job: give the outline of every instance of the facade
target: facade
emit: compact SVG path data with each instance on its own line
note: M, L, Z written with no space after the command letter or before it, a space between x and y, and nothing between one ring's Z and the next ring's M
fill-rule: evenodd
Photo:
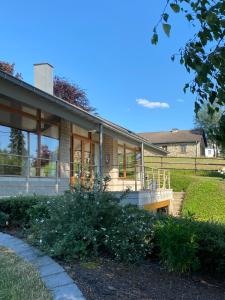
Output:
M175 129L168 132L150 132L140 133L139 136L146 138L150 142L168 152L168 156L177 157L196 157L205 156L205 149L207 145L204 133L202 130L179 130Z
M78 183L92 188L96 178L109 176L108 190L120 192L129 189L136 192L148 188L150 184L150 172L147 176L144 164L144 151L150 151L156 155L167 155L166 151L150 143L145 139L126 129L99 117L91 114L53 95L52 65L47 64L36 64L35 69L35 87L0 71L0 196L10 196L20 194L38 194L49 195L60 194L69 189ZM164 173L164 182L156 188L158 193L157 201L164 197L163 194L168 195L169 191L165 194L166 186L164 185L168 178Z

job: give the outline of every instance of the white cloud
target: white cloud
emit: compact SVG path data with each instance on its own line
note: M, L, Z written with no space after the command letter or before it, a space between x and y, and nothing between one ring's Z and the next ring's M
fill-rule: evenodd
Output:
M159 108L161 109L170 108L169 104L164 102L159 102L151 101L144 99L137 99L136 102L140 105L150 109Z
M176 100L177 102L181 103L185 102L183 101L185 100L180 98Z

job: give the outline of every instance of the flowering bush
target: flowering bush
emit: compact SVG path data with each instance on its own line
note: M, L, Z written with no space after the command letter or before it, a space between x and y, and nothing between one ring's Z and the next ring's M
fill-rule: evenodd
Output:
M96 256L102 253L110 255L112 257L122 261L135 262L145 258L151 251L152 246L151 241L152 237L151 220L148 213L133 206L127 206L123 207L119 205L118 199L108 192L77 192L75 193L67 193L58 201L51 200L47 203L35 205L32 214L33 220L30 232L29 238L43 249L53 256L69 259L78 258L84 258L92 256ZM38 212L42 211L39 206L45 206L44 214L37 215L33 214L37 207Z

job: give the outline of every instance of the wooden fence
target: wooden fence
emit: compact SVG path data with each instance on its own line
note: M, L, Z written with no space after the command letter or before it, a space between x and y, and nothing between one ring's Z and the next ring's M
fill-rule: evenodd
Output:
M146 156L145 159L145 165L148 167L158 168L172 170L182 170L203 171L216 171L224 169L225 171L225 159L223 158L217 158L195 157L179 157L159 156Z

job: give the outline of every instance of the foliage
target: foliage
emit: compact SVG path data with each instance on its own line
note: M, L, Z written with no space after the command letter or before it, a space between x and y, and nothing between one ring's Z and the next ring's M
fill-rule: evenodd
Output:
M89 101L84 90L80 89L77 85L73 83L68 81L67 79L57 76L55 76L54 79L54 94L58 97L85 110L86 111L93 112L95 109L90 106Z
M213 274L213 275L220 274L225 275L225 226L221 224L218 224L210 222L195 222L196 231L198 235L198 257L201 264L201 270Z
M47 290L40 278L40 274L36 271L35 267L16 256L14 252L8 249L0 247L0 299L9 300L17 299L30 300L38 300L43 299L48 300L52 299L51 293Z
M106 249L113 255L113 257L117 260L125 262L134 262L142 260L151 254L152 247L153 229L153 225L154 217L149 215L149 213L136 208L136 207L130 205L122 208L120 214L115 217L114 224L108 231L105 241Z
M27 227L29 226L30 216L30 211L33 206L38 203L42 200L43 201L48 201L49 197L45 197L44 200L41 196L37 196L33 195L34 196L20 196L0 199L0 211L6 215L7 216L8 226L21 227L19 228Z
M128 206L123 207L118 204L118 199L108 192L77 192L73 193L66 193L59 201L55 200L50 201L44 204L47 209L47 214L34 215L29 237L31 241L36 242L43 249L52 255L66 259L96 257L102 253L106 253L112 257L123 261L136 262L145 258L151 251L151 243L152 231L150 226L151 220L147 220L148 213L141 211L137 208ZM43 203L33 207L33 214L36 208L39 213L41 205L43 209Z
M185 84L184 91L189 88L192 93L197 95L195 106L195 112L199 110L200 106L206 103L210 114L219 108L212 105L215 104L222 107L225 103L225 19L225 4L224 0L170 0L166 0L166 4L159 21L155 26L152 39L152 44L157 44L158 40L157 28L161 24L166 35L170 36L171 26L169 23L169 18L168 7L175 13L183 13L186 20L192 24L196 30L195 35L188 41L184 47L179 50L180 63L185 66L186 70L189 72L194 71L194 78L192 82ZM176 55L173 55L171 60L175 60Z
M27 229L24 233L29 241L40 247L49 254L67 260L91 258L102 255L108 255L113 259L129 263L140 262L152 255L159 257L164 264L171 270L182 272L192 271L198 268L202 271L212 272L213 275L225 273L225 225L208 222L199 222L197 216L191 219L189 215L183 218L177 218L165 216L156 216L131 205L121 206L111 193L98 191L92 192L86 192L81 190L73 193L68 192L64 195L55 197L37 196L6 199L0 201L0 210L8 213L10 225L19 226ZM208 189L205 203L211 197ZM222 215L224 211L222 205L220 210ZM200 204L201 211L205 204ZM210 204L212 209L213 199Z
M15 66L14 62L13 64L7 62L1 61L0 62L0 70L9 74L17 78L22 80L22 76L21 73L16 72L15 70Z
M170 217L156 224L155 235L156 244L158 244L159 249L160 253L159 255L161 259L170 271L177 271L183 273L188 272L192 270L197 270L199 267L199 260L197 256L198 244L197 235L193 227L193 223L187 219L181 222L175 218L170 218Z
M223 145L222 138L222 136L225 141L225 134L222 127L224 123L224 116L223 118L224 109L219 107L218 106L219 105L212 104L214 111L217 106L220 110L214 112L214 114L209 114L208 112L208 108L206 104L203 104L199 110L196 115L195 123L197 127L203 129L206 135L208 143L212 145L210 146L215 148L216 152L218 151L218 147ZM221 128L222 130L219 129Z
M7 223L8 219L8 215L1 211L0 212L0 228L3 227L5 227Z

